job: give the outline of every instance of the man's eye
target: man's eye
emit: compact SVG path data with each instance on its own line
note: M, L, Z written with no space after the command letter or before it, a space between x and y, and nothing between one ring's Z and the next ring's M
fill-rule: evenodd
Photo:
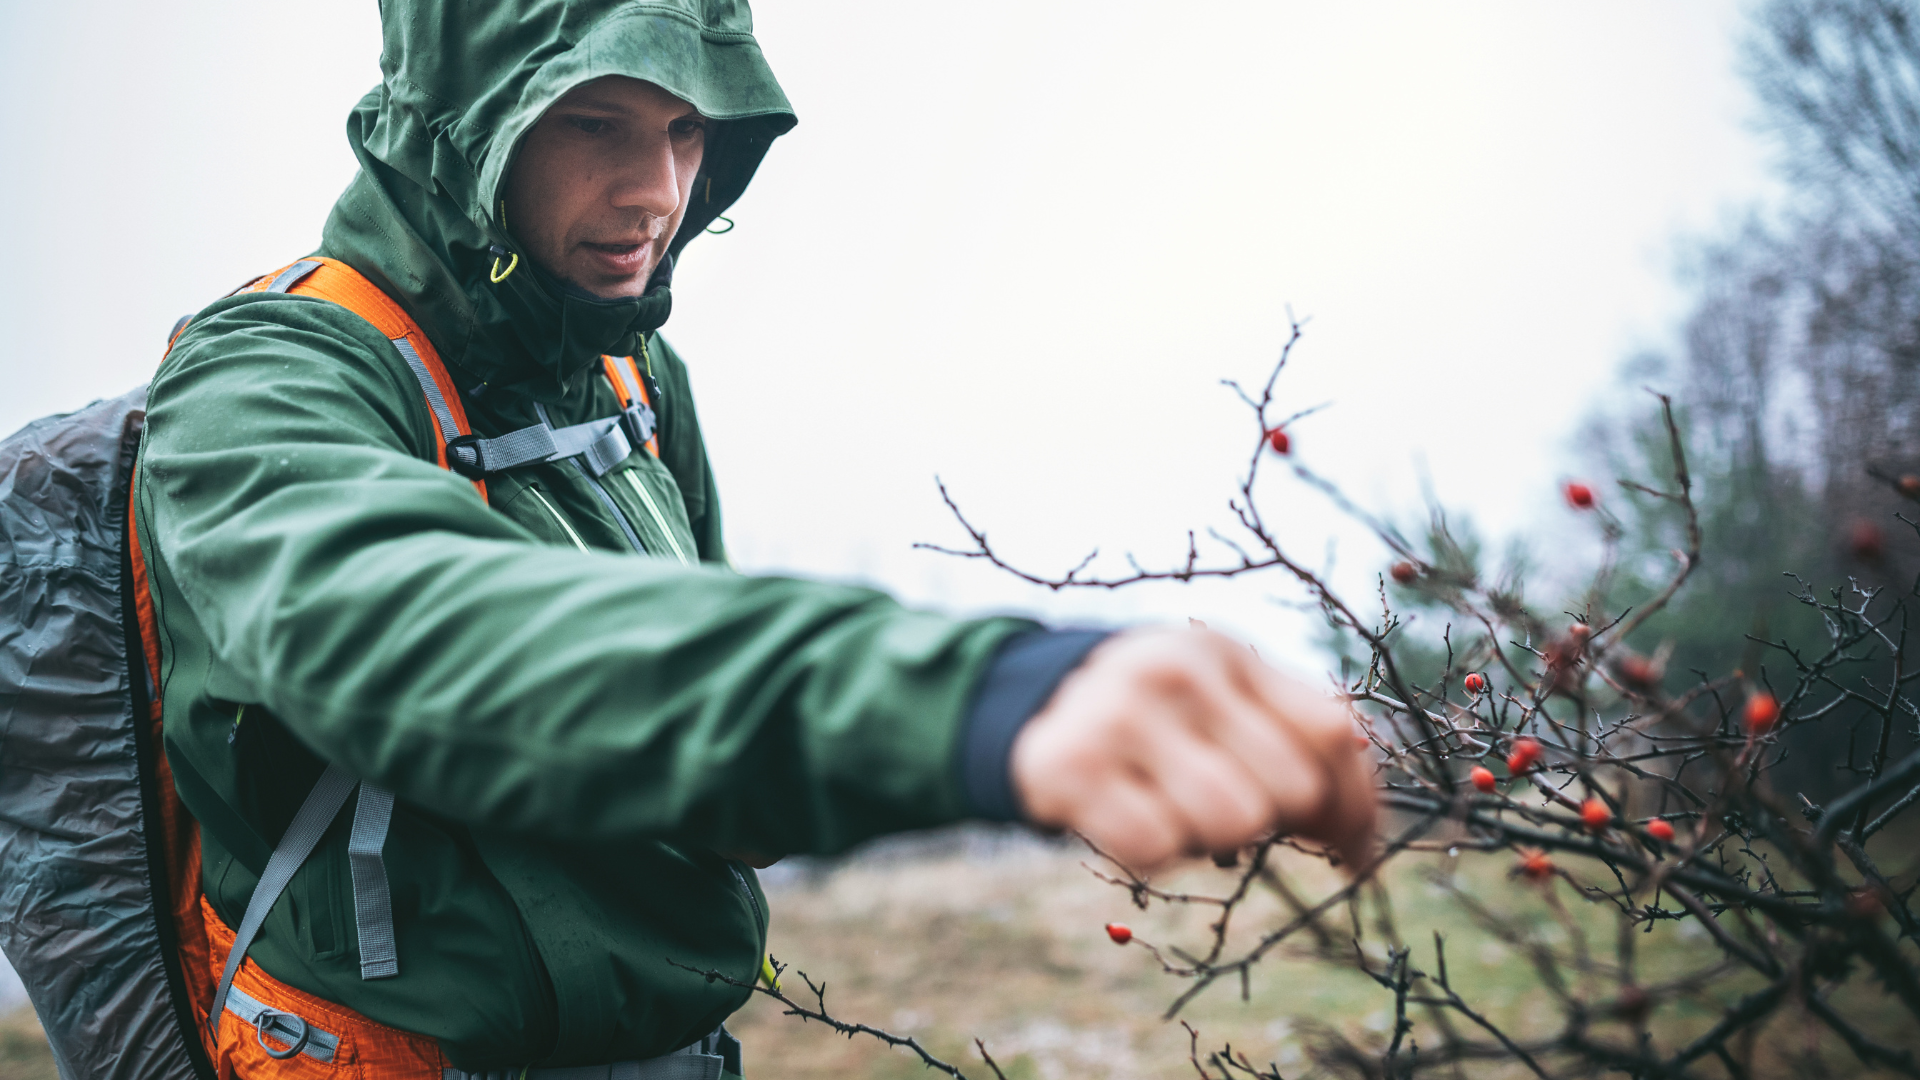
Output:
M706 123L701 120L683 118L670 123L670 131L674 136L681 137L689 136L706 129Z
M569 118L570 124L582 132L589 135L596 135L604 133L610 126L609 122L603 119L580 117Z

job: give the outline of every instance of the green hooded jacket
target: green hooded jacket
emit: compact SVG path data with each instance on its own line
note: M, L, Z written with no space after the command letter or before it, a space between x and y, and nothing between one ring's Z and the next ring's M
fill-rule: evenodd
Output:
M641 449L598 480L569 459L491 477L488 498L435 463L438 435L412 374L389 340L350 312L316 298L254 293L225 298L197 314L156 375L134 497L161 630L165 746L181 797L201 825L205 893L225 922L236 926L277 839L328 762L397 792L386 849L401 969L396 978L360 979L344 816L290 885L249 954L276 978L398 1028L431 1036L465 1070L598 1063L664 1054L714 1029L748 994L674 965L756 976L769 917L751 868L716 851L834 852L879 833L1016 813L1004 771L1012 735L1098 637L1044 632L1013 618L962 621L906 610L873 590L736 574L726 568L718 503L683 362L656 332L670 308L669 265L643 298L599 301L528 266L494 284L495 252L517 250L498 199L520 137L569 88L608 74L654 81L716 120L675 254L740 195L772 140L795 123L737 0L385 1L383 80L352 112L348 133L362 168L327 220L320 253L347 261L400 303L431 338L461 388L475 431L490 437L549 418L556 427L613 415L620 409L596 362L600 354L645 355L659 384L659 458Z

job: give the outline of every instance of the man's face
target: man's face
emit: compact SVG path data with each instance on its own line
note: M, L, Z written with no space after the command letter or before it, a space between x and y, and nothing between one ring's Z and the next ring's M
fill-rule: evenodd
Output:
M682 220L702 158L708 121L689 104L654 84L622 76L607 76L575 88L549 109L525 136L506 183L506 222L533 261L562 279L603 298L640 296Z

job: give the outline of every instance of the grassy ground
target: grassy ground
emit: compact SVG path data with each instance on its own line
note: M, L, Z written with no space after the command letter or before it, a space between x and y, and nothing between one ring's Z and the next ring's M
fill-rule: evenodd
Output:
M57 1074L43 1034L31 1008L24 1006L0 1016L0 1080L57 1080Z
M1163 974L1143 948L1109 943L1103 924L1121 920L1153 944L1204 945L1210 909L1132 906L1125 891L1098 881L1081 866L1082 851L1009 833L970 831L883 845L837 864L797 861L766 875L774 912L772 951L777 958L826 981L828 1007L837 1016L912 1035L977 1078L989 1076L971 1045L981 1037L1012 1079L1192 1078L1185 1030L1159 1016L1185 984ZM1257 968L1242 1002L1236 985L1215 986L1185 1011L1209 1050L1226 1042L1291 1078L1305 1073L1304 1044L1321 1024L1363 1046L1380 1047L1392 1024L1390 995L1354 971L1298 955L1275 955ZM1561 1014L1521 952L1465 918L1456 899L1426 879L1414 859L1402 859L1389 882L1394 917L1420 968L1433 971L1432 930L1444 932L1453 982L1473 1004L1517 1035L1538 1037L1556 1030ZM917 1059L863 1037L852 1041L780 1013L777 1004L758 996L729 1024L743 1040L753 1080L889 1080L927 1077ZM1584 933L1597 956L1612 960L1616 943L1611 918L1556 885L1572 919L1556 920L1538 888L1510 880L1496 859L1468 858L1454 879L1515 933L1562 948ZM1751 1049L1754 1077L1876 1075L1795 1015L1782 1013ZM1718 959L1702 932L1689 924L1664 923L1634 941L1639 980L1647 985ZM0 1080L51 1080L55 1074L31 1013L23 1010L0 1019ZM1735 982L1698 997L1660 1003L1649 1022L1657 1046L1668 1047L1704 1029L1748 984ZM1834 1002L1885 1043L1920 1047L1920 1035L1863 981ZM1261 899L1239 915L1231 941L1242 944L1280 919L1277 902ZM1155 884L1196 892L1217 893L1225 875L1204 864ZM1324 868L1288 854L1284 868L1313 891L1336 884ZM1495 1080L1528 1075L1516 1067L1469 1065L1462 1075ZM1601 1019L1592 1026L1595 1036L1624 1044L1633 1036L1625 1023ZM1379 957L1380 937L1369 913L1364 942ZM1604 991L1574 982L1574 994L1604 1004ZM1412 1037L1431 1046L1431 1022L1420 1016ZM1443 868L1449 860L1435 853L1426 867ZM791 971L786 989L805 992Z

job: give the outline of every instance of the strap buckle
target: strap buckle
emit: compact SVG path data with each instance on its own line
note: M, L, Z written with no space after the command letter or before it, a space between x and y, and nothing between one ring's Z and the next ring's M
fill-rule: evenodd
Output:
M483 438L476 434L465 434L449 440L445 444L446 460L451 470L470 480L483 480L491 473L486 467L482 446Z

